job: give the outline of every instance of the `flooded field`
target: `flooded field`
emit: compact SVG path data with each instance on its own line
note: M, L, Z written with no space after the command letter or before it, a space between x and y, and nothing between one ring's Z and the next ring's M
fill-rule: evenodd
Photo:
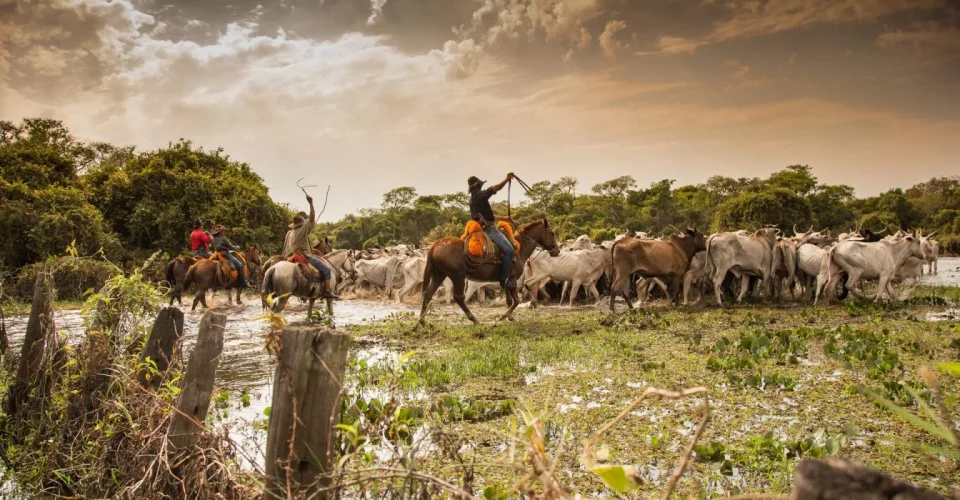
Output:
M484 463L503 462L518 415L535 415L548 422L553 446L562 440L571 450L559 462L559 475L578 491L601 493L604 487L578 462L579 445L647 387L674 389L707 386L714 415L702 443L721 451L713 458L698 460L681 490L698 498L753 491L788 492L793 467L800 454L836 455L875 465L897 476L942 491L957 485L949 461L897 447L897 441L924 439L915 430L869 402L857 389L861 385L874 387L901 404L910 404L898 384L918 384L919 367L960 358L960 328L955 287L960 283L960 258L941 259L938 275L922 277L921 285L908 285L911 298L944 292L937 301L874 304L865 302L814 308L802 303L754 303L725 309L703 306L676 309L658 300L637 313L609 316L605 301L599 306L520 308L517 323L492 323L501 306L472 307L484 325L468 325L456 306L440 303L431 309L428 327L413 334L415 305L373 300L343 300L335 305L335 324L354 335L349 359L364 364L351 364L347 384L352 395L366 401L398 401L425 411L427 415L412 425L412 443L400 444L383 439L374 456L409 453L425 460L422 466L444 478L451 471L430 438L434 429L456 434L463 459ZM229 315L211 419L215 428L225 428L241 447L246 468L260 469L263 462L265 409L270 405L274 363L263 347L266 328L259 302L249 296L244 306L230 306L218 295L216 309ZM698 400L653 401L637 408L610 435L607 444L618 462L633 464L644 483L641 496L661 489L696 427ZM83 321L77 311L59 311L56 325L75 343L83 336ZM518 479L506 468L477 475L481 485L511 485ZM381 382L396 366L401 353L416 352L402 370L405 382L403 388ZM186 312L185 352L190 352L203 311ZM19 346L27 320L24 315L6 319L13 343ZM304 320L305 306L295 302L284 315L290 322ZM944 389L960 394L960 380L945 380ZM446 405L475 416L451 415ZM878 368L869 364L878 357L889 363ZM750 351L759 342L769 342L768 348Z

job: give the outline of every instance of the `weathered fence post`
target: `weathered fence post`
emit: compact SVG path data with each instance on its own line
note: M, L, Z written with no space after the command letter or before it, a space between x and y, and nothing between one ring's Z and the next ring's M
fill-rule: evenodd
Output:
M7 334L5 323L5 316L1 306L0 308L0 362L2 362L6 355L9 349L9 340Z
M932 491L923 489L895 479L879 471L838 458L830 458L822 460L807 459L798 463L795 470L793 500L862 499L895 498L905 500L949 500L945 496Z
M151 371L145 367L140 369L138 376L138 380L142 386L149 388L155 388L160 384L162 376L166 371L172 358L174 349L182 336L184 320L183 312L177 308L168 307L161 309L148 337L140 359L141 364L145 363L149 358L155 365L160 376L152 376Z
M227 318L226 314L209 311L203 316L199 326L198 338L188 363L176 407L177 411L173 415L168 431L168 437L172 449L183 449L195 444L202 430L209 406L224 341L224 329Z
M21 406L25 401L31 390L35 388L43 368L44 353L49 335L56 335L52 306L55 289L53 277L48 273L41 272L36 278L32 305L23 343L15 381L8 394L7 408L10 415L16 414Z
M284 498L288 491L303 494L314 492L326 484L322 474L331 471L333 462L334 426L339 415L339 398L346 366L349 335L308 325L289 325L281 334L282 344L274 380L271 411L268 429L265 470L265 498Z

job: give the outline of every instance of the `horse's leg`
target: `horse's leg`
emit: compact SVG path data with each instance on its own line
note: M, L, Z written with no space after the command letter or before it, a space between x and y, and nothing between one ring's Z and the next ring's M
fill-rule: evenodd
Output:
M439 276L434 272L427 280L424 284L422 299L422 305L420 317L417 327L418 328L425 325L425 317L428 306L433 296L444 280L444 276ZM454 285L454 295L456 295L456 285ZM462 295L463 291L461 288L460 292Z
M327 314L332 317L333 313L333 299L328 298L326 299L327 307Z
M513 315L515 310L520 303L520 299L518 293L516 289L512 289L507 291L508 296L512 296L512 305L510 305L506 316L509 321L516 321Z
M242 293L242 289L238 287L237 290L236 295L236 299L237 305L242 305L241 299Z
M454 299L466 315L475 325L479 325L479 322L468 308L465 299L465 293L466 279L462 276L457 276L455 277L451 277L454 288ZM425 312L425 305L424 310Z
M308 306L307 317L308 321L311 316L315 300L314 298L310 298L308 301Z

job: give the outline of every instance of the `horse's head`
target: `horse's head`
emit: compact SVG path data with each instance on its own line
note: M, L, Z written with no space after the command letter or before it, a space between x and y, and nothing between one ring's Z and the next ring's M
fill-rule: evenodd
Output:
M249 263L255 264L258 266L262 266L261 258L255 247L251 245L246 247L246 249L244 252L244 258L248 264Z
M522 230L523 234L534 242L539 246L549 252L551 256L558 256L560 249L554 231L549 225L547 218L544 218L533 222L525 226Z
M322 253L320 254L325 255L329 253L333 250L331 241L330 241L329 237L325 237L324 240L316 244L313 249L317 252Z

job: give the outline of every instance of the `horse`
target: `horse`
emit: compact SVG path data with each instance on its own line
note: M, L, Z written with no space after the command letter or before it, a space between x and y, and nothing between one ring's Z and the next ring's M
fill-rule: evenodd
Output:
M283 260L272 265L264 273L261 299L263 308L267 310L268 304L267 297L273 294L274 300L271 308L274 313L282 312L291 295L308 301L307 317L309 318L312 313L315 300L323 294L323 288L319 282L310 282L299 269L299 264ZM326 298L327 315L333 315L333 299ZM336 290L338 273L331 273L331 289Z
M466 315L475 324L479 326L479 322L466 305L464 293L467 279L482 282L499 282L500 263L486 262L475 266L467 264L466 242L456 237L445 237L432 244L428 251L424 273L421 314L417 328L424 326L427 308L433 296L447 277L453 282L454 299ZM512 273L514 279L520 278L526 262L538 247L545 249L552 255L558 255L559 249L554 232L550 227L546 217L526 225L516 233L516 239L521 245L515 260ZM507 289L506 296L508 309L498 320L508 319L513 322L513 312L520 302L520 298L516 289Z
M216 290L221 289L228 290L236 287L236 279L231 272L225 284L218 283L218 268L222 262L208 259L198 259L186 272L181 290L188 290L192 284L197 286L197 292L191 310L195 310L198 303L202 303L204 307L208 307L205 299L206 291L211 289ZM247 265L252 264L262 265L261 258L254 247L248 246L242 255ZM241 304L241 289L237 288L236 298L237 304ZM170 275L168 263L168 280ZM232 298L228 295L228 300Z

